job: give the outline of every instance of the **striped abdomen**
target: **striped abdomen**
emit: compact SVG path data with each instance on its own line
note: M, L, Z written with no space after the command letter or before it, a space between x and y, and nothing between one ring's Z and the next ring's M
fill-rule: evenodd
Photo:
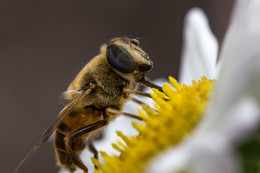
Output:
M102 119L103 119L103 112L92 106L89 106L79 111L74 111L68 115L58 127L56 130L55 137L55 147L57 160L58 164L68 169L72 172L76 169L76 167L70 154L66 149L65 144L64 138L70 135L80 129L96 122ZM85 147L87 142L88 137L93 133L91 132L75 138L70 139L71 147L72 150L75 154L79 154Z

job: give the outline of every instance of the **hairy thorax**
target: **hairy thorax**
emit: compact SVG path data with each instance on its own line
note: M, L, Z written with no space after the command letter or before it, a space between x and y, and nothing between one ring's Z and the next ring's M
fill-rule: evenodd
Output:
M102 56L96 56L91 62L86 65L71 84L67 90L80 91L85 90L89 85L91 83L95 85L95 87L83 102L82 106L93 105L100 109L104 109L107 107L112 107L116 109L121 110L123 105L129 98L128 94L124 93L123 90L125 88L135 90L137 87L137 83L132 79L124 78L109 67L105 61ZM77 95L69 94L71 95L67 95L67 99L75 99Z
M93 79L93 83L96 85L95 88L91 94L92 102L95 105L102 107L113 107L117 109L121 109L122 105L129 99L129 95L128 94L123 92L124 87L125 88L132 89L132 90L136 88L137 84L135 81L130 81L126 79L123 78L116 73L112 70L108 68L106 69L102 68L104 70L102 74L97 75L97 76L98 77ZM95 73L93 76L96 76Z

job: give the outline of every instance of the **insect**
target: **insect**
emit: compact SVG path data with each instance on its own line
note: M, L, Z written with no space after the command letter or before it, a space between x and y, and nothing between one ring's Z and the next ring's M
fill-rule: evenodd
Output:
M131 39L126 37L120 37L109 40L109 43L101 45L100 53L91 60L79 73L69 86L63 97L71 102L60 112L58 117L54 122L43 134L39 142L32 149L22 161L15 171L17 173L23 164L41 147L55 130L55 149L58 164L73 173L78 167L87 173L88 169L79 157L80 152L87 146L97 159L98 153L92 142L96 134L111 121L120 115L124 115L139 119L139 117L134 115L122 112L123 107L125 102L130 99L130 93L143 94L136 90L140 83L150 87L162 89L145 77L145 74L152 69L153 63L147 54L139 47L139 41L135 39ZM147 94L142 95L147 96Z

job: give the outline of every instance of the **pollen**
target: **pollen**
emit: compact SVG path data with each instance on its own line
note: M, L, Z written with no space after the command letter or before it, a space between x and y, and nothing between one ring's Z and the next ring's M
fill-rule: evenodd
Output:
M123 141L112 144L113 147L121 153L118 157L114 155L110 156L103 152L101 152L104 162L100 163L97 159L92 159L92 161L96 166L95 173L119 173L123 172L125 173L142 172L150 159L168 147L173 146L179 143L191 133L203 116L208 103L209 97L215 80L209 80L205 77L203 77L197 82L193 81L191 87L184 84L180 85L178 83L174 78L170 77L169 79L170 83L163 86L163 93L154 88L151 94L154 104L155 109L152 109L145 105L142 105L144 111L139 111L140 116L143 118L145 123L133 123L133 127L139 131L139 135L135 136L125 136L122 132L117 132L117 135L122 138Z

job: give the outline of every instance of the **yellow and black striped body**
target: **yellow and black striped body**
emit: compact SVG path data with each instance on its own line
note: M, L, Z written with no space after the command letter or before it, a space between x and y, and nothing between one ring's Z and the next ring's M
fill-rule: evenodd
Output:
M58 127L56 130L55 139L55 147L58 163L59 165L63 166L73 172L76 168L73 161L70 156L70 155L66 150L65 145L64 138L81 128L103 119L103 111L99 110L93 106L88 106L79 111L74 111L67 116L64 120ZM96 132L91 132L91 137L89 133L74 139L71 142L71 147L75 154L79 154L85 147L87 145L88 139L92 138L95 133Z

